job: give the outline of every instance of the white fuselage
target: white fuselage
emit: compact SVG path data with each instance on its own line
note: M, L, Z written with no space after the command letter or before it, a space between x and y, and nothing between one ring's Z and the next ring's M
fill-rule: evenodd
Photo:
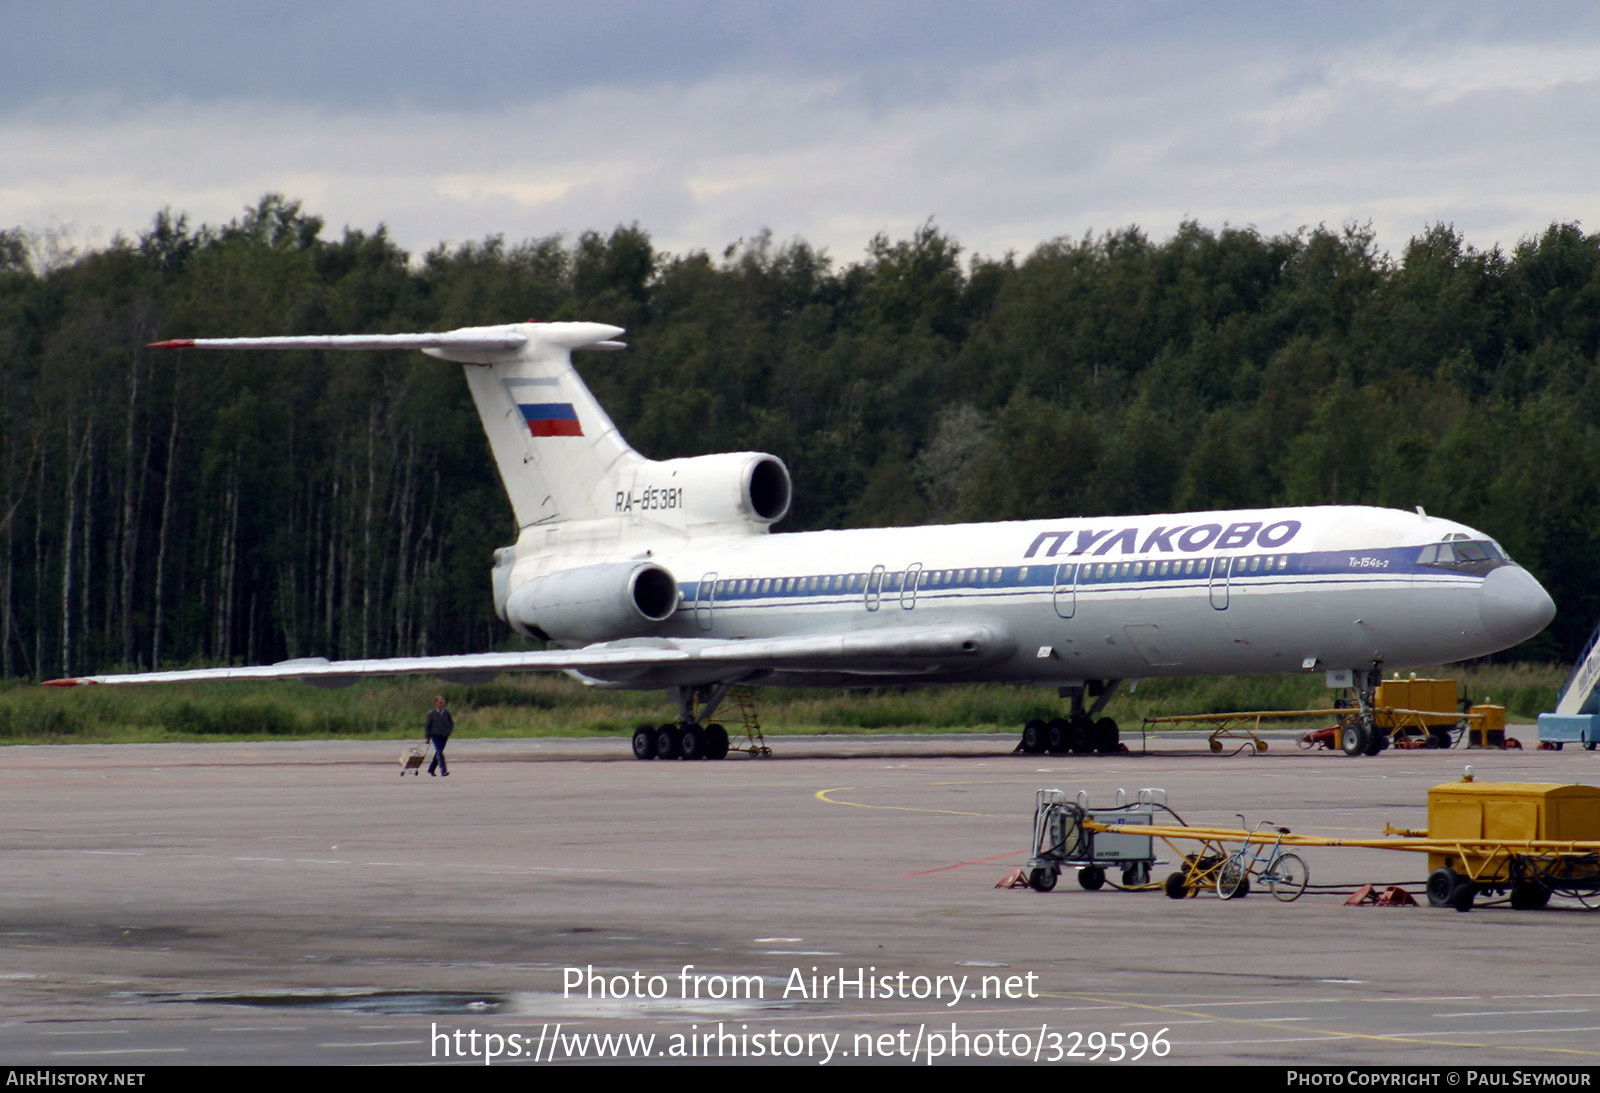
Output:
M990 656L938 681L998 680L1066 685L1090 679L1294 671L1434 664L1487 654L1537 632L1553 610L1541 587L1519 567L1504 561L1483 573L1419 563L1421 550L1442 541L1489 542L1486 536L1460 524L1400 511L1359 507L1323 507L695 538L633 536L594 562L648 555L676 576L682 597L678 610L655 631L660 637L741 639L953 623L985 623L1010 638ZM842 680L826 673L781 673L776 682L919 682L923 677Z

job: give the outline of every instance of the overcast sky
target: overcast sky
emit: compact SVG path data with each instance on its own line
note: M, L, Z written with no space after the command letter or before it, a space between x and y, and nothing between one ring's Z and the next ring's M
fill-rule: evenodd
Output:
M1391 252L1432 222L1451 222L1477 247L1510 246L1559 219L1599 229L1600 4L1458 3L735 2L419 3L388 0L82 2L75 0L3 0L0 16L0 227L64 230L79 243L139 233L162 207L216 224L272 190L300 200L338 231L384 225L411 252L499 233L511 241L637 222L668 252L713 251L768 227L779 240L801 236L843 262L856 261L875 232L902 238L930 217L969 251L989 255L1137 224L1159 240L1185 219L1278 231L1368 221Z

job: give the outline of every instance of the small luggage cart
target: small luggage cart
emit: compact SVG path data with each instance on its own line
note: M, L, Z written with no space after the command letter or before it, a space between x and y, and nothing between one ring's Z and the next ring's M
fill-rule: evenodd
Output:
M427 750L425 746L419 745L412 745L402 752L399 761L401 778L409 771L415 775L419 775L421 766L427 757Z

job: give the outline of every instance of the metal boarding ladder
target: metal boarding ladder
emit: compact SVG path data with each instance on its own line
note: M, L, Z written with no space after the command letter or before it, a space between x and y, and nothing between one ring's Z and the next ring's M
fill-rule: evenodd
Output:
M771 757L771 748L765 744L752 692L747 688L735 688L730 693L738 706L741 714L746 741L745 746L733 749L745 751L753 757Z

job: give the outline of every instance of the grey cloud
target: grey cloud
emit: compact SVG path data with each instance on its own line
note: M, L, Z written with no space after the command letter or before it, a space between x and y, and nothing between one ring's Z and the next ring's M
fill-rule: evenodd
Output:
M288 192L331 223L371 229L380 221L411 251L498 233L512 240L639 221L666 250L712 249L767 227L853 261L876 230L905 233L932 215L971 252L1025 251L1044 239L1139 224L1159 237L1186 217L1285 231L1321 221L1371 220L1391 250L1430 221L1452 218L1480 246L1512 242L1555 218L1591 218L1595 152L1573 134L1594 127L1596 78L1582 39L1454 21L1455 6L1301 5L1296 23L1274 5L1231 5L1217 18L1192 5L607 4L592 7L467 4L456 27L438 26L433 6L383 5L399 13L353 48L371 2L247 8L236 24L165 22L175 59L228 31L270 57L296 46L318 61L280 76L271 94L242 58L227 95L186 89L181 59L148 92L124 87L113 63L100 93L56 83L24 109L3 109L18 94L15 74L0 75L0 224L136 231L163 205L203 220L227 220L268 189ZM149 29L127 43L134 56L161 36ZM431 63L411 39L436 32ZM545 31L530 37L512 24L537 18ZM342 57L352 92L330 82ZM226 49L202 64L225 76Z

